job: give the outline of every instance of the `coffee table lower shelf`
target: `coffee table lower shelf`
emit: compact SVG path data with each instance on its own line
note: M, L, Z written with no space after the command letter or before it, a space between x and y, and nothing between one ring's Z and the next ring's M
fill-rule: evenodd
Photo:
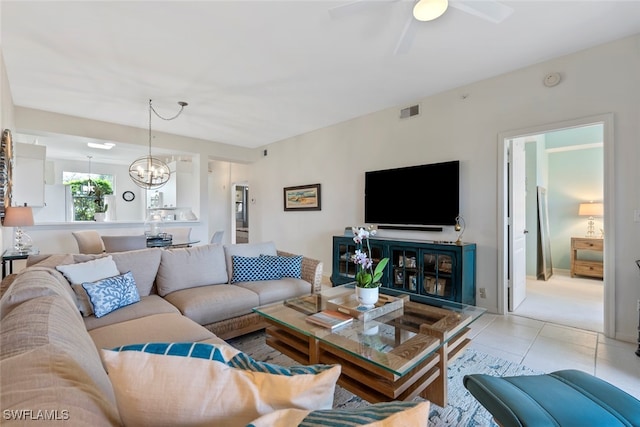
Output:
M418 395L440 406L445 406L447 393L446 368L449 356L454 357L467 346L470 340L465 338L466 332L439 349L404 375L398 376L374 364L353 355L341 349L320 341L312 336L306 335L266 318L268 325L266 332L266 343L301 364L340 364L343 370L337 384L371 403L399 400L411 400Z

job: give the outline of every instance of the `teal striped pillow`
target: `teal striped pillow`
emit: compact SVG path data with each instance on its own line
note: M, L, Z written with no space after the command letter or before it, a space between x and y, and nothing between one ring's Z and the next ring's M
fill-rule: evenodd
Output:
M429 401L419 402L404 402L394 401L347 409L341 408L326 410L314 410L286 409L277 411L259 418L250 423L246 427L291 427L295 426L302 427L368 427L427 426L430 405Z
M301 427L329 426L338 427L350 427L365 426L375 422L387 419L393 415L415 407L420 402L396 402L380 403L371 406L348 409L319 410L310 412L299 425Z
M223 425L244 426L272 412L292 408L302 410L305 414L310 411L330 409L333 403L336 382L341 372L341 365L318 365L285 367L257 361L226 343L178 343L146 343L122 346L112 350L101 350L100 354L113 386L120 416L124 425L148 425L154 420L162 420L162 425L169 426L196 425Z
M113 349L113 351L136 351L154 354L196 358L211 360L225 363L228 367L249 371L288 376L299 375L316 375L327 370L331 369L333 365L325 365L321 364L313 365L284 367L279 365L257 361L246 354L235 350L229 351L230 347L226 346L219 346L207 343L179 342L172 343L144 343L121 346Z

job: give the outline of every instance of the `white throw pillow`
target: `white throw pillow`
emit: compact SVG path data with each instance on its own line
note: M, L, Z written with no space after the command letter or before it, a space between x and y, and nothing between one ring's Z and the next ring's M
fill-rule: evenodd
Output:
M93 282L110 277L121 275L111 256L108 256L81 263L62 265L56 266L56 269L62 273L71 285L76 295L78 308L84 317L93 314L93 308L85 291L82 286L82 283Z
M255 361L245 354L228 345L203 343L150 343L125 346L115 350L101 350L101 355L114 389L120 415L125 425L146 426L210 425L244 426L261 416L280 409L293 408L309 410L328 409L332 408L335 385L341 371L340 365L320 365L285 367Z

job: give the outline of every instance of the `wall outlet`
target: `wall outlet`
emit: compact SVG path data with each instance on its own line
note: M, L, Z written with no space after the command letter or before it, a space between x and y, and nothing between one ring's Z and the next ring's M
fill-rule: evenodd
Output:
M640 210L634 210L634 222L640 222Z
M480 298L486 298L486 288L479 288L479 292ZM638 302L640 307L640 299Z
M637 302L637 311L639 311L640 313L640 299L638 299Z

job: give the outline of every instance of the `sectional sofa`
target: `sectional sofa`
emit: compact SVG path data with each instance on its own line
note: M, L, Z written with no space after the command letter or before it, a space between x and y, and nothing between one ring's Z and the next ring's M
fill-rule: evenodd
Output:
M405 425L427 425L429 402L388 402L348 411L332 409L334 389L342 367L338 365L283 367L257 361L226 343L220 336L234 336L263 327L250 311L256 306L320 290L322 264L318 261L277 251L273 242L259 244L209 245L170 250L152 249L97 255L62 254L31 257L25 270L4 279L0 285L0 411L2 425L31 425L38 421L51 421L74 426L195 426L204 425L269 427L294 426L304 422L352 423L354 414L359 421L356 425L384 426Z
M33 412L20 412L18 418L24 416L26 422L41 416L72 420L74 425L121 425L113 389L101 361L99 349L144 342L201 342L217 344L225 342L212 331L221 331L221 336L234 336L261 327L252 312L252 307L319 290L322 267L320 262L299 256L286 258L300 261L299 278L270 273L269 280L249 280L252 274L265 274L260 269L250 270L258 265L245 265L246 271L240 271L240 264L233 262L234 257L260 262L259 266L272 265L277 269L279 257L273 242L258 244L236 245L207 245L173 250L149 249L95 256L74 254L40 255L29 259L27 268L17 275L8 276L2 283L3 296L0 302L0 369L2 398L0 404L4 422L14 418L11 410ZM67 276L61 271L74 267L84 268L91 274L98 274L107 259L115 264L119 273L128 273L133 279L140 300L103 315L83 313L82 285L67 280L80 273L71 271Z
M323 265L320 261L277 250L273 242L254 244L219 245L215 244L168 250L154 248L108 254L94 255L74 254L30 256L26 266L54 267L67 264L77 264L111 256L120 273L132 271L141 300L135 304L121 308L105 317L97 318L93 315L86 315L83 319L88 330L160 313L180 313L211 331L220 338L227 339L254 331L265 327L259 316L251 311L253 307L279 301L296 296L320 291ZM283 277L276 262L285 259L297 264ZM234 271L234 257L239 260ZM72 289L79 290L78 284L73 284Z

